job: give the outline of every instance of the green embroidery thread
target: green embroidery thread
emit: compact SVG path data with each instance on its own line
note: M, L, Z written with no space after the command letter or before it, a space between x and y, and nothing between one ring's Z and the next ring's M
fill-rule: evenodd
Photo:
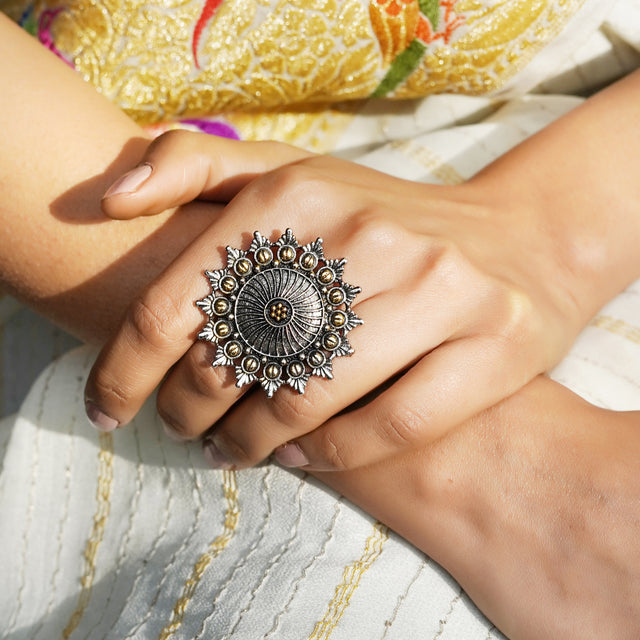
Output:
M23 14L20 19L19 23L22 28L28 33L33 36L38 37L38 22L34 15L33 6L29 6L27 10Z
M440 9L439 0L418 0L419 7L422 14L427 17L434 31L436 31L440 20Z
M415 38L404 51L397 55L391 64L389 69L377 87L371 95L372 98L380 98L385 96L392 91L401 83L406 80L411 73L416 69L426 52L427 48L423 43ZM431 0L425 0L426 3Z

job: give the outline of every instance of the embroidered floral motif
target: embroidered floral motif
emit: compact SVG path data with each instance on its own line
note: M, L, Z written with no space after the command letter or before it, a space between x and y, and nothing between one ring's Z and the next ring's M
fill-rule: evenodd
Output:
M225 138L238 140L241 139L240 133L229 123L219 118L212 119L200 118L183 119L173 123L162 123L154 125L149 125L144 128L148 134L155 138L165 132L174 129L183 129L200 132Z
M38 33L38 22L34 14L34 8L33 4L29 4L22 12L18 21L19 25L32 36L37 37Z
M64 7L58 7L41 10L38 15L34 4L30 2L22 11L18 22L21 27L31 35L35 37L48 49L72 68L74 68L73 63L57 48L52 32L52 25L58 15L62 13L65 9Z
M245 137L275 137L313 148L350 118L344 103L370 97L413 98L441 92L482 95L502 89L565 27L569 19L581 8L583 0L332 0L73 0L3 0L15 8L9 14L31 32L104 95L141 124L222 117ZM324 116L331 104L338 105L330 116Z
M456 0L370 0L370 16L373 29L379 41L384 63L390 65L384 77L373 93L371 97L384 97L391 93L410 76L422 61L430 45L439 40L448 45L455 31L465 24L465 17L455 11Z
M53 9L45 9L40 15L38 23L37 36L41 43L72 68L74 67L73 63L59 51L55 44L51 31L52 24L58 15L65 10L61 7Z

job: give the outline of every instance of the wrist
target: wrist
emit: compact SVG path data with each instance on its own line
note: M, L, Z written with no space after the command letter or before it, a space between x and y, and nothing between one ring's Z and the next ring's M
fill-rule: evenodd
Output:
M640 234L640 215L633 211L629 203L613 193L615 186L601 185L595 194L586 188L578 193L566 190L560 185L542 184L538 181L506 171L501 160L495 168L491 167L469 183L469 188L477 190L477 199L485 202L507 242L513 242L515 251L523 251L523 258L530 261L532 285L546 287L552 295L567 324L574 327L576 335L603 306L640 276L640 252L636 249ZM511 181L511 189L502 189L497 186L507 180Z
M527 217L532 242L539 244L536 250L548 255L558 271L550 277L558 280L567 297L574 299L582 327L609 300L640 276L640 253L637 246L640 237L640 182L636 179L640 168L640 128L637 123L640 100L640 71L607 88L491 164L471 181L488 199L504 211L514 211Z

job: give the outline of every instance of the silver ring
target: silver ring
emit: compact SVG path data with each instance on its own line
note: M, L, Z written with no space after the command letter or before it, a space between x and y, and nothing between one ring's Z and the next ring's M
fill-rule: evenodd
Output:
M332 360L340 356L349 356L354 352L347 339L347 332L363 322L350 308L361 289L343 282L342 277L346 259L325 259L322 238L300 247L291 230L287 230L274 244L256 231L248 251L227 247L227 265L225 269L203 272L209 281L212 293L195 303L207 315L207 321L197 338L217 344L217 350L211 366L234 366L237 387L259 381L269 398L285 383L303 394L311 375L332 379Z

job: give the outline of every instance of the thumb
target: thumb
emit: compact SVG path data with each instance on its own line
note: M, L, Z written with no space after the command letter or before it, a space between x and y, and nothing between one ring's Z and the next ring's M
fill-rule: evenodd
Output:
M109 218L126 219L157 214L173 207L188 203L197 198L227 203L250 182L260 175L310 156L309 152L279 142L241 142L204 134L175 130L161 135L150 144L139 165L119 178L106 192L101 202L102 210Z

